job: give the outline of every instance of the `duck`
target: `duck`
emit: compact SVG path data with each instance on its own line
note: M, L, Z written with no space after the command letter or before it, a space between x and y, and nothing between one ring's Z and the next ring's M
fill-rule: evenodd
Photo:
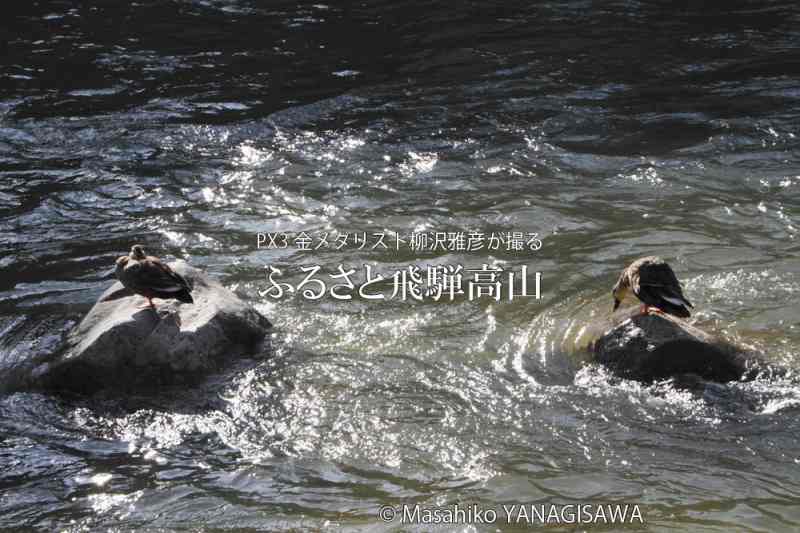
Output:
M629 290L642 302L641 314L646 314L651 311L673 315L682 318L687 318L691 316L689 309L694 307L685 296L680 283L671 267L661 257L649 256L637 259L622 271L617 282L612 289L612 295L614 299L613 312L617 309Z
M169 299L175 299L181 302L190 304L194 303L191 293L191 289L185 279L156 257L147 255L143 246L139 244L134 244L131 249L129 255L119 257L116 261L116 276L122 285L134 293L144 296L152 309L157 310L152 298Z

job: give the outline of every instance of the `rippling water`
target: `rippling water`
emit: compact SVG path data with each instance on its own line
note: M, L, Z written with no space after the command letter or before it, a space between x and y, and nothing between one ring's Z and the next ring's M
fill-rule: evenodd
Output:
M638 503L651 530L794 531L800 527L800 387L798 380L800 258L800 10L791 2L730 2L722 9L637 2L529 2L316 4L233 0L37 3L7 17L5 60L0 68L0 353L5 365L49 354L113 279L112 260L138 241L160 255L184 258L216 276L275 322L274 351L262 360L237 363L197 388L115 398L110 393L77 400L9 390L0 400L0 528L78 531L104 529L302 530L335 527L382 531L377 511L381 505L475 503L484 508L536 503ZM301 265L372 265L384 272L425 260L407 251L257 249L257 232L528 231L541 233L544 245L537 253L456 252L431 255L440 264L523 266L542 272L542 300L426 302L271 299L259 295L265 288L264 265L274 265L297 284ZM626 260L651 253L669 258L696 307L694 322L704 329L755 347L789 373L748 383L705 384L687 389L670 381L646 385L615 378L585 360L586 323L609 313L611 283Z

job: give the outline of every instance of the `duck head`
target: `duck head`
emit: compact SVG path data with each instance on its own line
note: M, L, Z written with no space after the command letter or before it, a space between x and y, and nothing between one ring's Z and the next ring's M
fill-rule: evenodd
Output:
M130 258L137 260L142 260L146 258L146 254L143 245L137 244L132 246L130 254Z
M617 310L621 302L625 297L629 289L629 282L627 274L627 271L623 271L620 277L612 289L612 296L614 300L613 311Z

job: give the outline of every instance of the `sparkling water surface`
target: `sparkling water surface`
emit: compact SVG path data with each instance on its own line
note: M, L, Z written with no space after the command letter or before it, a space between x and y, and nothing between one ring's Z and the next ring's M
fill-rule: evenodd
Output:
M113 279L113 260L138 241L165 258L182 258L210 272L275 323L271 353L233 364L201 384L133 395L74 398L14 390L13 374L6 375L0 405L0 528L16 530L285 531L333 529L429 531L431 526L384 523L377 517L380 506L476 504L484 509L543 503L640 504L647 528L654 531L795 531L800 529L800 303L800 61L800 9L791 2L736 1L720 7L635 2L386 2L321 4L247 0L34 2L6 13L6 58L0 65L0 357L5 367L52 352ZM611 312L610 286L626 261L652 253L668 258L697 309L692 322L707 331L753 346L788 373L748 382L684 387L670 380L649 385L620 379L587 362L588 325ZM542 272L542 299L371 302L266 298L265 264L279 268L294 284L302 280L301 265L371 265L384 272L429 262L477 267L484 263ZM538 231L544 244L536 253L440 252L419 258L409 250L257 248L258 232L389 231ZM439 525L441 531L526 530L527 525Z

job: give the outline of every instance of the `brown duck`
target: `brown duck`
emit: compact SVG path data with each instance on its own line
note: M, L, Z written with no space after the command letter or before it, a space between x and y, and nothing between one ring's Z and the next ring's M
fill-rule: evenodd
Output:
M184 303L193 303L193 299L190 293L191 290L185 279L156 257L146 255L144 247L138 244L132 247L129 255L119 257L116 261L116 278L129 290L146 298L151 308L156 309L151 298L174 299Z
M628 291L632 290L634 294L643 304L642 313L646 313L650 307L656 311L674 315L683 318L688 318L690 314L689 308L694 307L683 294L681 285L670 266L659 257L649 256L635 260L631 265L624 269L612 290L614 301L614 311L618 308Z

